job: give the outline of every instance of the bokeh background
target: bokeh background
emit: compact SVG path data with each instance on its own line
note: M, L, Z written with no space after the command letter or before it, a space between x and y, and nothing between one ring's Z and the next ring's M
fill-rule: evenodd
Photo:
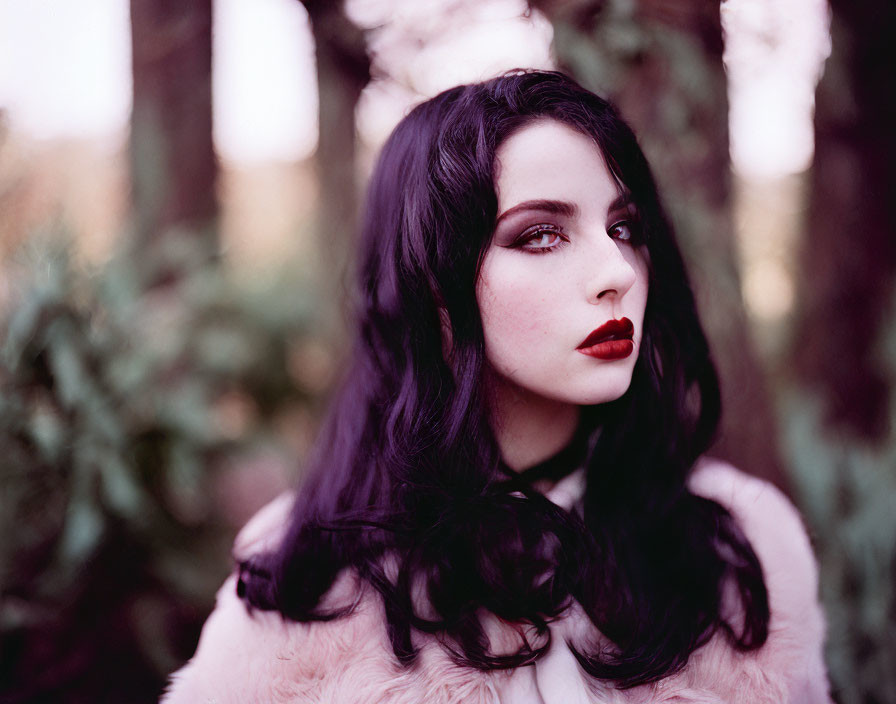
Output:
M889 0L358 0L0 0L0 702L152 702L158 698L167 674L190 657L218 586L231 567L229 549L234 533L259 506L301 480L304 458L343 357L354 228L367 173L385 136L412 105L450 86L521 66L559 68L617 102L640 136L678 230L723 381L726 420L715 452L788 491L804 515L821 564L821 592L829 618L828 663L837 702L896 703L896 429L896 291L895 5Z

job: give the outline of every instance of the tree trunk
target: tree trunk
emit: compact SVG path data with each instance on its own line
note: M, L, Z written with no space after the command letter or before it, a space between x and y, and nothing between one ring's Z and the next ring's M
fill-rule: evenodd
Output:
M330 0L301 0L309 16L315 44L319 98L319 137L315 160L320 191L316 228L323 267L319 287L324 309L323 317L330 328L326 334L334 343L346 336L342 325L341 306L350 277L359 206L356 149L357 145L355 111L361 92L370 80L370 64L363 32L345 14L341 2Z
M896 6L889 0L832 0L832 51L816 94L816 142L806 231L801 256L796 329L792 350L793 374L786 420L788 454L820 560L822 585L829 625L828 663L835 696L843 704L896 701L896 638L893 627L896 622L896 514L892 511L896 498L896 400L893 393L896 382L896 148L896 47L892 35L896 20Z
M753 345L742 301L733 223L730 208L727 87L722 60L723 44L719 4L678 0L639 0L636 4L614 0L530 0L530 4L550 17L555 29L554 47L560 67L591 89L613 101L634 128L654 170L665 203L676 228L695 291L700 312L720 374L724 412L720 438L712 452L757 475L788 489L777 450L774 416L763 372Z
M884 441L890 428L889 401L891 383L881 354L888 314L892 314L894 273L896 268L896 82L892 67L896 65L896 45L892 40L896 11L889 0L835 0L832 4L832 53L816 94L816 149L812 175L807 237L801 259L803 265L799 288L800 311L794 358L800 381L823 399L826 423L863 441Z
M211 81L212 49L212 0L130 0L133 67L133 106L130 145L135 226L138 248L144 247L168 233L187 230L214 243L213 232L217 213L216 184L218 168L212 140L212 104Z

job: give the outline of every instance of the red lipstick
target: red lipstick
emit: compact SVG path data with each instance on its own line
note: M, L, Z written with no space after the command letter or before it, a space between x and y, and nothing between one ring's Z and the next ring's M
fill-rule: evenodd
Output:
M634 331L633 323L627 317L619 320L610 320L590 333L576 349L583 354L600 359L609 360L622 359L631 355L634 350L634 344L632 339Z

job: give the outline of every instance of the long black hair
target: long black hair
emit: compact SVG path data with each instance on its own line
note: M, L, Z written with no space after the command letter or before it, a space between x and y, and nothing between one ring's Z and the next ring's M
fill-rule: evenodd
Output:
M719 386L678 247L662 208L651 172L633 133L611 105L557 72L515 71L485 82L453 88L418 106L400 122L384 146L370 183L362 230L357 297L357 335L346 377L326 419L282 544L273 552L255 555L241 564L238 591L249 604L300 621L340 617L347 610L326 610L320 602L341 569L350 568L383 598L389 639L399 661L410 664L416 656L413 632L436 633L457 662L483 670L532 663L550 646L549 623L576 601L613 646L572 645L586 672L624 687L655 681L682 668L691 653L721 628L739 649L759 648L768 636L768 598L758 558L726 509L687 490L686 476L713 440L720 414ZM498 216L494 179L496 149L515 131L538 119L555 119L594 139L614 177L630 191L640 218L650 262L649 289L642 342L630 388L619 400L588 409L583 421L600 430L586 462L586 488L582 513L560 509L503 464L488 420L483 332L475 294L478 272ZM480 619L483 609L518 627L519 648L513 652L492 653ZM733 624L721 612L724 585L734 584L743 608ZM444 330L451 329L450 353L445 354Z

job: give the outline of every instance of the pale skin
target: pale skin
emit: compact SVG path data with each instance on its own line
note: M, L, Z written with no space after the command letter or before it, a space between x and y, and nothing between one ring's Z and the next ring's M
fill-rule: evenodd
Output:
M497 226L482 265L476 292L482 318L486 347L492 426L505 463L513 469L522 470L552 456L568 443L575 431L581 407L616 400L629 388L641 338L648 290L647 248L640 244L636 212L608 170L598 145L589 137L555 120L543 119L518 130L499 147L496 157ZM591 332L607 322L624 318L633 322L633 353L618 359L597 359L577 349Z

